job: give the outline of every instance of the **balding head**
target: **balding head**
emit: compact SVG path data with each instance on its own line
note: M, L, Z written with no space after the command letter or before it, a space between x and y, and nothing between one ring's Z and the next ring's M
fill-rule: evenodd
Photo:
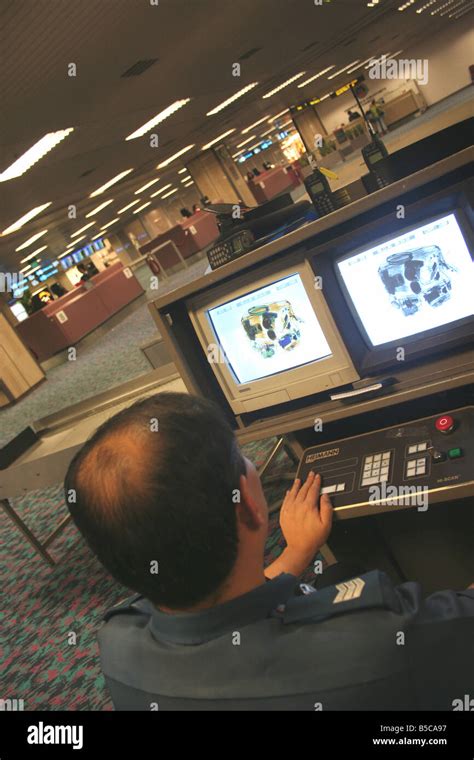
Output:
M160 605L173 609L192 607L215 594L230 574L236 558L238 541L233 491L239 487L239 476L246 470L231 429L216 406L204 400L184 394L162 393L135 404L104 423L73 459L65 479L66 500L74 521L99 559L117 580Z

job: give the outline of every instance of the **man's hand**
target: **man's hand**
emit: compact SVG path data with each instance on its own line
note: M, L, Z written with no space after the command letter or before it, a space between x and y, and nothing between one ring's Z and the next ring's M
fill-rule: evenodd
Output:
M291 489L287 492L281 508L280 517L280 525L287 547L277 560L265 570L265 574L269 579L283 572L288 572L299 575L304 571L321 546L325 543L330 533L332 522L332 506L329 496L325 494L320 497L320 490L321 480L320 476L310 472L306 481L302 486L300 480L296 479Z

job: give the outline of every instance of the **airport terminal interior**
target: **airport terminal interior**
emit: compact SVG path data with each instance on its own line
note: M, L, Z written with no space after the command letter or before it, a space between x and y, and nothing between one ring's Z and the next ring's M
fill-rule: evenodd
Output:
M27 710L113 710L99 662L96 637L105 610L130 595L102 567L71 520L64 500L63 479L74 454L103 421L135 401L169 389L213 399L233 426L239 446L260 472L271 516L266 561L277 558L284 546L278 510L291 480L317 470L334 506L334 529L318 555L324 569L344 561L382 570L395 582L419 581L425 593L474 583L474 272L474 45L472 0L86 0L79 2L4 0L0 4L2 122L0 144L0 473L5 645L1 697L24 699Z

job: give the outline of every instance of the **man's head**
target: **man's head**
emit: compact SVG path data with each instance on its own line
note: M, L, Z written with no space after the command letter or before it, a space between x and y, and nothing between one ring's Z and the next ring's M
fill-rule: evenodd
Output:
M66 502L77 526L96 555L113 576L123 584L147 597L157 605L169 609L188 609L219 598L235 572L262 563L267 524L267 507L258 476L250 462L241 455L230 427L218 408L210 402L186 394L161 393L132 405L104 423L72 460L65 479Z

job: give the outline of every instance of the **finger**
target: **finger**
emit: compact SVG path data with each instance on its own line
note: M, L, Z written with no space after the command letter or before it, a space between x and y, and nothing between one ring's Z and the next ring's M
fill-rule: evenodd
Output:
M312 508L316 508L318 505L319 498L321 486L321 477L318 473L315 477L309 489L306 500Z
M289 492L289 497L290 499L295 498L298 493L301 486L301 480L300 478L296 478Z
M313 484L316 476L314 472L310 471L306 480L299 492L299 495L302 500L306 500L307 495L310 488Z
M333 514L333 506L330 497L326 494L322 494L320 501L320 515L321 521L324 526L329 532L332 526Z

